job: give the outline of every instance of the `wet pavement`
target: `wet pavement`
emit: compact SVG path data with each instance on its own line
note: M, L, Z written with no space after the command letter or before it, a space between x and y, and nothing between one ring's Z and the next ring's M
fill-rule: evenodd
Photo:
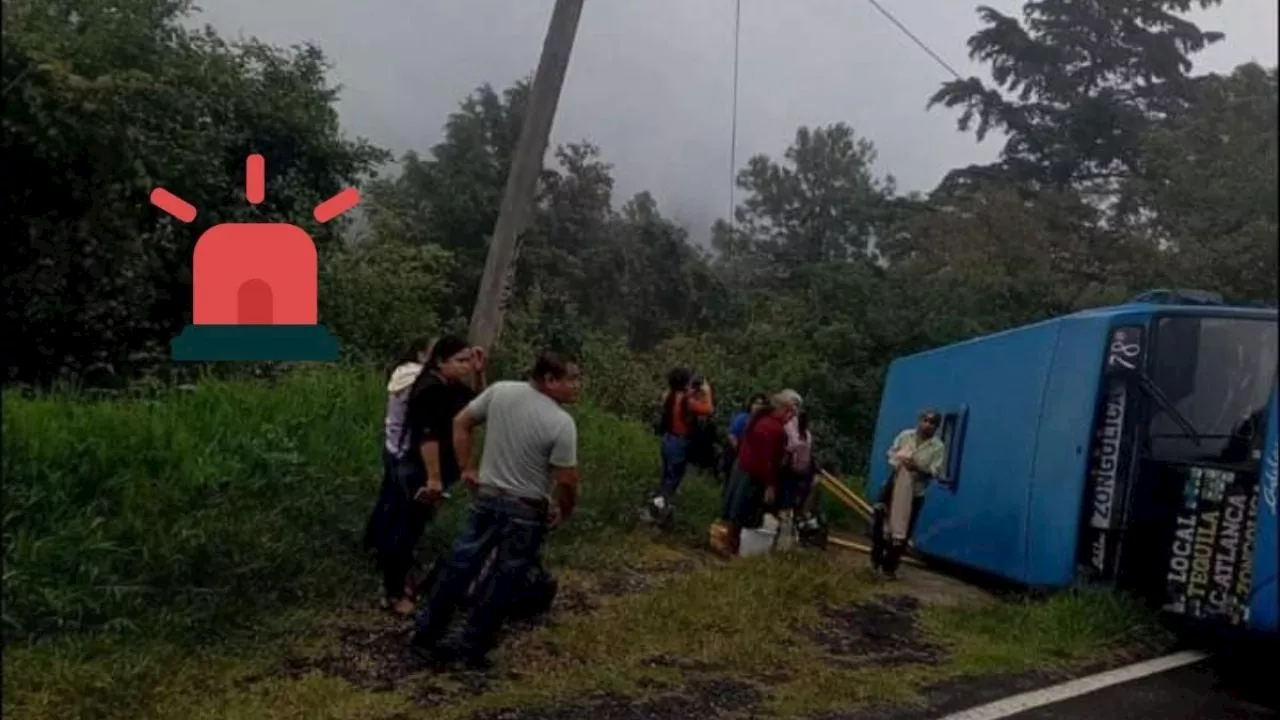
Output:
M1215 657L1197 663L1114 686L1009 716L1007 720L1071 720L1087 718L1094 720L1126 720L1146 718L1169 720L1256 720L1280 717L1280 671L1280 665L1275 658L1225 659Z

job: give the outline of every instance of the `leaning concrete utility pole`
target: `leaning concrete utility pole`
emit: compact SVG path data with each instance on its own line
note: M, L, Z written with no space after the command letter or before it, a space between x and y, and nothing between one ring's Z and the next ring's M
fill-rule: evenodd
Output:
M504 311L511 286L519 236L528 225L555 114L585 0L556 0L524 114L520 133L513 157L498 218L495 225L469 329L469 339L472 344L488 350L496 343L501 332Z

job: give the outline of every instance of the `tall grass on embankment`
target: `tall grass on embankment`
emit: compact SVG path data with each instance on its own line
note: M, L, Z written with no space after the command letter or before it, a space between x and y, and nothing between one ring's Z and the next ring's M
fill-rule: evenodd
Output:
M4 519L4 630L6 639L35 638L67 630L126 630L140 626L206 630L230 628L256 611L373 587L358 544L380 481L379 445L385 398L382 378L372 371L328 368L291 373L273 382L215 380L145 398L90 399L70 394L6 395L3 422ZM629 526L643 483L656 476L656 452L644 429L581 406L574 410L580 425L586 494L580 513L566 529L560 551L568 551L596 530ZM457 528L464 503L454 502L425 542L442 546Z

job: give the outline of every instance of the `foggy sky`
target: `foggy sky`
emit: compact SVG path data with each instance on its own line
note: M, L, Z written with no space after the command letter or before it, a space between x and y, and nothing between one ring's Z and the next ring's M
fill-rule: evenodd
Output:
M589 138L615 167L617 201L648 188L663 209L699 236L728 209L732 76L733 0L587 0L553 132L552 144ZM894 174L902 190L931 190L949 168L994 159L1002 141L993 135L982 144L955 129L956 113L942 108L925 111L927 99L950 75L864 0L742 0L737 166L757 152L780 156L799 126L845 121L879 148L877 172ZM468 92L487 80L500 90L535 68L553 2L546 0L203 0L198 18L228 36L254 36L280 46L310 40L320 45L335 65L330 77L343 86L339 109L347 134L365 137L399 155L412 149L424 152L439 140L442 124ZM1277 0L1227 0L1224 7L1191 16L1203 28L1223 31L1227 39L1196 57L1196 72L1223 72L1252 59L1270 67L1277 59ZM962 74L990 77L982 66L968 61L965 41L979 27L975 3L962 0L881 0L904 24ZM1022 0L985 0L1003 12L1017 13Z

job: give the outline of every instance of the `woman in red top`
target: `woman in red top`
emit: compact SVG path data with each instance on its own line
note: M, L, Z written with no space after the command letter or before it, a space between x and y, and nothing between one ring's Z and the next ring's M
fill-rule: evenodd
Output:
M787 460L788 437L785 426L797 410L793 394L785 391L771 397L769 409L757 413L749 422L740 442L737 460L724 494L721 517L728 530L726 551L736 555L741 529L760 527L765 509L775 505L778 499L778 483L780 472Z
M668 375L668 390L663 399L662 417L660 421L662 474L659 492L652 500L648 509L650 519L656 521L669 517L670 508L687 469L687 455L690 438L694 429L692 425L697 418L710 416L713 412L712 396L709 384L704 382L698 386L692 386L693 375L687 368L675 368Z

